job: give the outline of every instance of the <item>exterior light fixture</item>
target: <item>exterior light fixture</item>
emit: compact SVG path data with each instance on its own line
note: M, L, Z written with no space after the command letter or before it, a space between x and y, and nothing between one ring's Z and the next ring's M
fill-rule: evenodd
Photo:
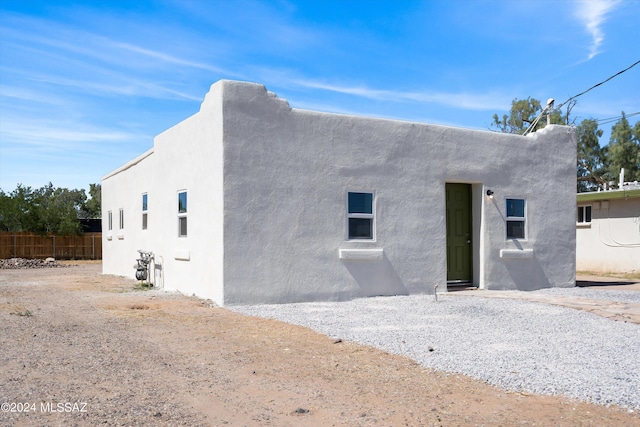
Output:
M486 192L486 195L491 199L493 199L494 192L492 190L488 189Z

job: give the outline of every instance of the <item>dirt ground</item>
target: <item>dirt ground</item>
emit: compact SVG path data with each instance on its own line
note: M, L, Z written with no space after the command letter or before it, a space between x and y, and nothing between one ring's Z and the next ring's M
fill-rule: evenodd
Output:
M134 281L100 274L100 263L86 263L70 268L27 270L0 270L0 404L0 426L80 426L103 425L152 426L586 426L640 426L640 415L621 408L599 406L555 396L541 396L507 392L470 378L426 369L409 359L348 342L337 342L311 330L270 320L242 316L193 297L136 289ZM622 289L632 289L631 285L619 284Z

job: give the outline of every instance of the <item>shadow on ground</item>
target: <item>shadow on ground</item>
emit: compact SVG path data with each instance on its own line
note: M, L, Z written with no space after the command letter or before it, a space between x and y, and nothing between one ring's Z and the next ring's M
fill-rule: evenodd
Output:
M587 280L576 280L576 287L598 287L621 286L629 286L639 283L634 281L621 280L617 281L609 281Z

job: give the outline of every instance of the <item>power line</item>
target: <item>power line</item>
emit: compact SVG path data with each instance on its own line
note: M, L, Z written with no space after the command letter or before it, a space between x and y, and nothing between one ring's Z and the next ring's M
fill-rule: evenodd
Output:
M572 100L578 97L607 82L621 74L627 71L640 63L640 60L634 63L625 69L618 72L605 80L594 85L588 89L576 95L571 97L562 103L558 106L555 108L559 109L566 104Z
M599 126L600 125L611 123L617 121L618 121L624 116L617 116L619 117L615 117L603 119L595 119ZM640 112L634 112L636 113L625 114L624 117L632 117L638 115L640 115Z

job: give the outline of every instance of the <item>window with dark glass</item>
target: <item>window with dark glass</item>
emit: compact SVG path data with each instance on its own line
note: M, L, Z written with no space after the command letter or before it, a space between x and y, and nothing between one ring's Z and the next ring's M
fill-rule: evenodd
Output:
M592 208L589 204L588 206L580 206L578 207L577 216L577 223L580 224L584 224L591 223L592 213Z
M110 232L113 228L113 218L112 211L108 211L108 229Z
M148 219L148 196L146 193L142 195L142 229L145 230L147 229Z
M506 199L506 235L507 239L525 239L525 225L526 221L525 204L525 199Z
M187 191L183 191L178 193L178 219L179 237L187 237Z
M368 239L370 240L374 238L374 194L366 192L348 192L347 209L348 233L348 239Z
M119 209L119 228L120 230L124 229L124 211L123 209Z

